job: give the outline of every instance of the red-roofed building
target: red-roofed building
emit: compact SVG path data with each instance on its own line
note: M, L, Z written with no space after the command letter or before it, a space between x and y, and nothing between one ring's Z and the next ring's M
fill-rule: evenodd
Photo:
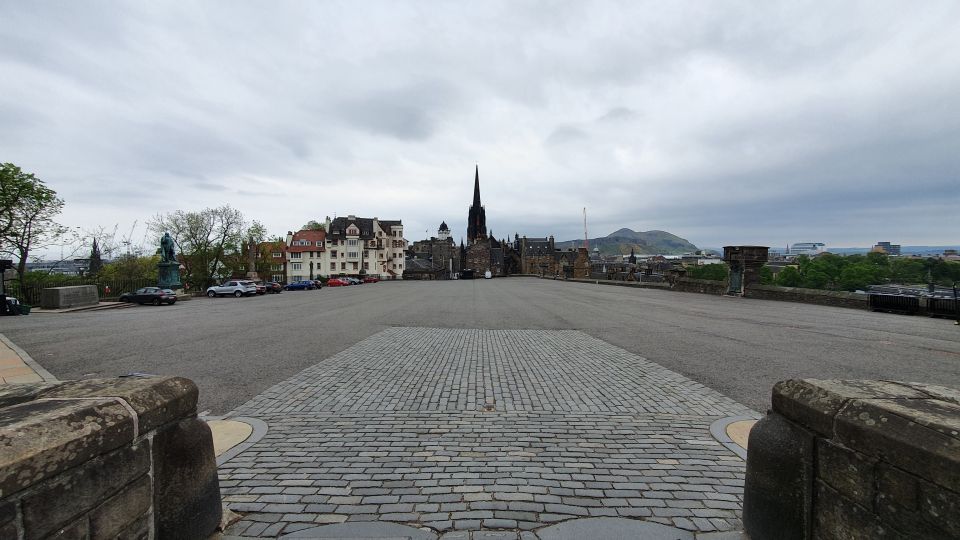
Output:
M303 230L287 233L285 254L286 258L286 269L287 283L304 280L311 280L323 275L328 275L324 268L326 231L322 230Z

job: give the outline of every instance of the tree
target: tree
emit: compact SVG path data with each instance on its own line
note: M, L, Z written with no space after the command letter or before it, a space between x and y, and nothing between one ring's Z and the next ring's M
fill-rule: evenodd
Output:
M325 224L318 222L314 220L310 220L308 223L301 227L301 230L325 230Z
M89 260L88 274L94 276L100 273L103 267L103 263L100 249L96 238L94 238L92 244Z
M64 203L55 192L32 174L23 172L20 168L10 163L3 163L0 167L0 253L11 255L19 260L17 267L18 275L22 278L26 271L26 263L31 252L44 246L49 242L69 231L52 219L61 212Z
M776 284L785 287L796 287L800 285L802 278L800 272L794 266L786 266L776 275Z
M173 213L155 216L149 224L150 230L159 236L168 231L173 239L184 269L182 280L197 287L204 288L230 272L224 265L225 256L240 251L246 229L242 213L228 205L217 208L209 208L196 212L177 211Z
M728 269L726 264L721 263L693 267L688 273L689 278L722 281L727 280Z

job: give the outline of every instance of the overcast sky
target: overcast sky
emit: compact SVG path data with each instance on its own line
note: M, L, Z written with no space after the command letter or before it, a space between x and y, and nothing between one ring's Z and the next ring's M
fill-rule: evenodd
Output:
M157 213L231 204L278 236L313 219L349 214L403 220L408 240L426 238L445 219L457 239L464 237L476 163L489 227L497 235L553 236L563 240L583 237L582 209L586 207L591 238L622 228L669 230L701 247L822 241L831 246L869 246L881 239L904 244L959 244L960 236L960 2L938 2L568 2L268 2L0 1L0 161L14 163L42 178L66 200L62 224L85 229L141 224Z

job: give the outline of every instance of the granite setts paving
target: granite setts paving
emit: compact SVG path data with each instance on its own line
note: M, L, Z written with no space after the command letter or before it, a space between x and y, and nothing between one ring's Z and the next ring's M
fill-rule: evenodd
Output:
M659 523L694 532L739 530L745 462L710 436L709 425L720 417L758 414L704 386L635 355L577 331L392 328L379 333L269 389L228 415L260 418L270 426L264 438L220 467L221 490L231 509L244 517L225 532L239 536L277 536L324 524L375 520L427 527L439 534L465 530L532 530L578 517L626 517Z

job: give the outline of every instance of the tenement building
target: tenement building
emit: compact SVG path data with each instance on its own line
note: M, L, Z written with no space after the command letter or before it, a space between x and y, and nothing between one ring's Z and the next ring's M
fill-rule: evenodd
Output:
M377 218L359 218L353 215L345 217L326 218L325 257L322 276L346 275L353 276L373 275L385 279L395 279L402 276L404 268L404 253L407 247L407 243L403 236L403 226L401 220L381 220Z

